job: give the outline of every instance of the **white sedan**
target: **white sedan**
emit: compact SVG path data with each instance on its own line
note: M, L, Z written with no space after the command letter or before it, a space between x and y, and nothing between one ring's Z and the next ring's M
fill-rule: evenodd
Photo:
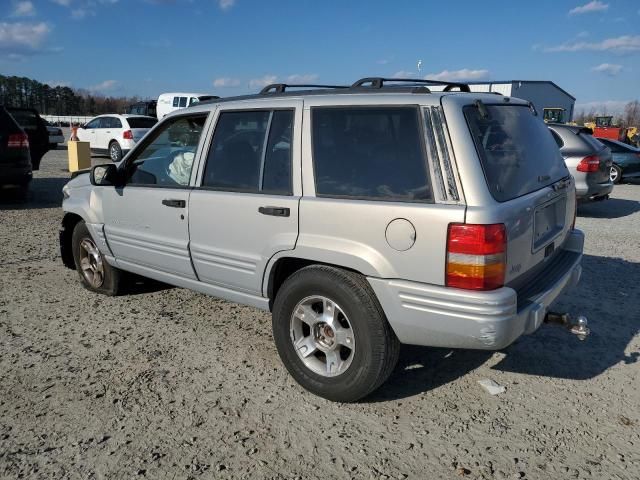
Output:
M158 120L152 117L136 115L128 115L109 114L97 116L84 125L78 128L77 135L79 140L89 142L92 152L109 155L112 161L117 162L156 124Z

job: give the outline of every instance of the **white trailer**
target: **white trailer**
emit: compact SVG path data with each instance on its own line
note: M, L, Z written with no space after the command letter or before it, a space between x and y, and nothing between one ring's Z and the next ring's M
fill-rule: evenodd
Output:
M156 108L157 118L161 119L169 113L182 108L186 108L202 101L219 98L220 97L208 94L196 93L174 92L160 94L158 98Z

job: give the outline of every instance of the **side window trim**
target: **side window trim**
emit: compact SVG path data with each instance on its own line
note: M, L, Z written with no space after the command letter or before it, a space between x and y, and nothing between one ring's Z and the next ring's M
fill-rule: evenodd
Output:
M274 114L274 110L269 110L269 117L267 123L265 135L263 140L262 153L261 157L260 166L258 188L258 192L261 193L263 192L264 182L264 176L265 164L267 153L267 148L271 134L272 121Z

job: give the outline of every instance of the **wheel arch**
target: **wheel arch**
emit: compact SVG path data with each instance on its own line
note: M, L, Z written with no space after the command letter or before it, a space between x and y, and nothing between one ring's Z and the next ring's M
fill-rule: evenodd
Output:
M60 237L60 252L63 264L70 269L75 269L75 262L73 257L72 242L73 231L76 225L81 221L84 221L82 217L76 213L70 212L66 212L63 217L59 235Z
M269 306L271 310L278 291L284 282L292 275L299 270L308 266L317 265L329 266L353 272L365 276L384 276L382 272L369 263L363 258L346 254L332 261L331 255L323 255L322 252L300 251L297 250L282 252L271 258L267 266L263 280L263 292L269 299ZM324 252L328 254L333 252Z

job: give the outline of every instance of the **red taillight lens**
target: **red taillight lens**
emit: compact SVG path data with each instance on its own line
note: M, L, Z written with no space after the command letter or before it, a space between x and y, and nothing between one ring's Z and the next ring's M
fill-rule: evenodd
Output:
M506 232L504 224L479 225L475 224L450 224L448 229L447 248L446 286L472 290L490 290L502 287L504 284L506 264Z
M591 173L599 171L600 165L600 158L596 155L591 155L583 158L577 166L577 170L581 172Z
M133 140L133 134L131 130L127 130L123 132L123 137L124 139Z
M7 143L8 148L29 148L29 143L27 134L22 133L15 134L10 134L8 138L8 145Z

